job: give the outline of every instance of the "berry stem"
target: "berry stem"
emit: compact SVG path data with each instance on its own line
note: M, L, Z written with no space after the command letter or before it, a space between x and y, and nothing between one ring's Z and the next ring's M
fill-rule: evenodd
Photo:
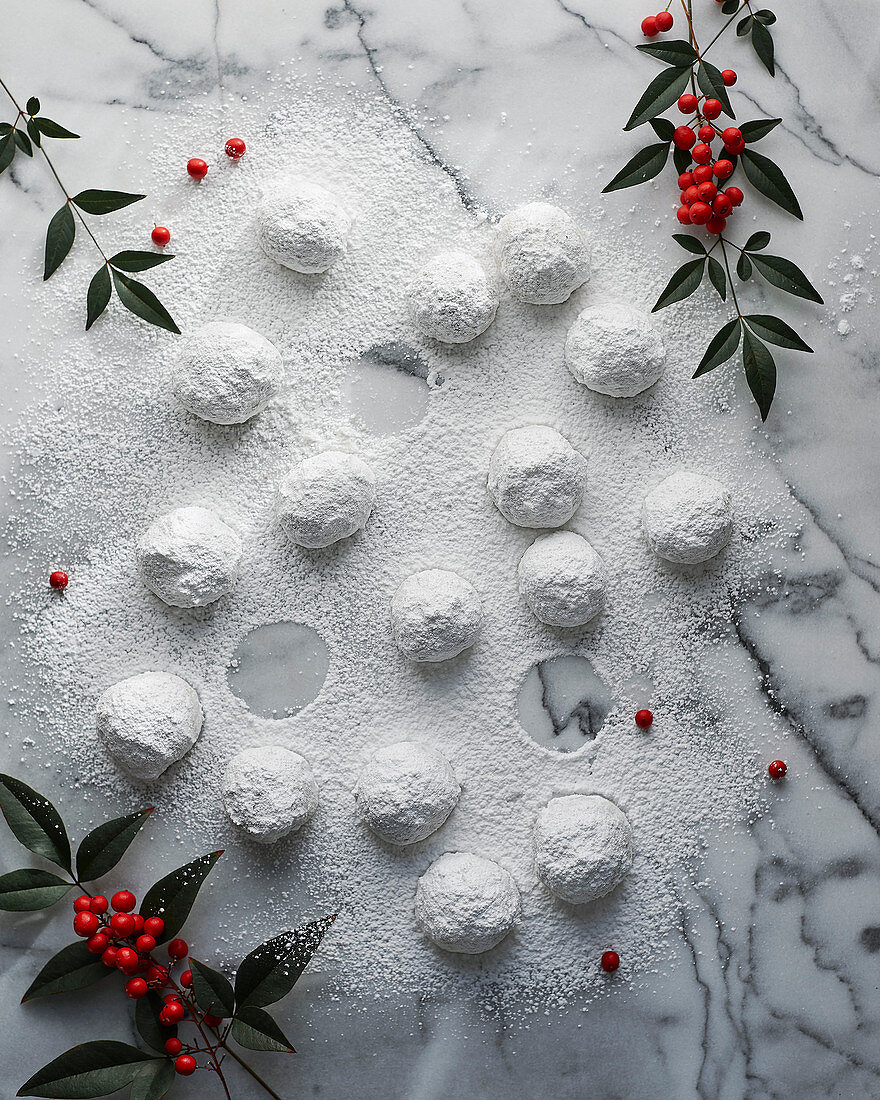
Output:
M223 1046L227 1053L247 1071L256 1082L261 1085L266 1092L275 1100L282 1100L279 1094L274 1091L262 1077L231 1048L226 1046L224 1042Z
M751 9L749 5L749 0L746 0L737 10L723 25L716 34L710 41L702 52L701 56L705 54L727 29L735 19L739 17L744 9L747 9L751 15Z
M719 235L719 242L721 246L724 265L727 275L735 308L736 308L738 318L742 319L742 314L739 307L733 279L725 249L725 241L722 235Z

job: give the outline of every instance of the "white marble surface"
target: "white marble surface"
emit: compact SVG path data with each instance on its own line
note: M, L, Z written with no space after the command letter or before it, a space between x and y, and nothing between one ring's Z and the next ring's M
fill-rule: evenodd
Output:
M586 1015L550 1012L525 1031L482 1016L475 1005L405 1003L368 1018L300 996L292 1026L302 1054L284 1070L265 1062L283 1096L603 1098L880 1097L880 751L880 565L877 560L879 395L875 220L880 162L876 117L880 43L872 0L807 0L799 5L778 4L778 79L772 82L739 44L740 90L761 113L786 119L775 150L798 187L807 225L770 214L777 246L815 275L828 305L809 316L815 356L788 363L765 431L755 429L750 440L802 511L803 533L795 545L781 548L752 596L731 612L740 647L740 691L765 698L768 754L784 733L789 768L802 779L778 795L772 816L708 846L701 880L682 882L681 965L647 985L598 1000ZM644 9L633 1L445 0L277 4L262 0L196 0L132 5L124 0L5 0L2 74L10 86L52 103L60 120L90 138L66 153L71 177L85 184L95 165L112 175L114 135L121 112L184 113L204 97L229 109L283 63L300 72L376 89L404 107L399 124L413 128L437 171L450 176L466 206L475 198L494 212L527 193L553 193L554 181L579 179L594 196L634 146L619 127L651 71L631 47ZM5 416L25 405L41 354L61 357L71 330L39 309L39 244L54 197L32 177L0 180L5 232L0 242ZM72 1041L95 1036L93 1020L113 1003L108 993L96 994L91 1020L69 1003L15 1007L46 945L29 950L43 919L2 921L3 1048L0 1094L10 1096L33 1068ZM628 192L635 225L660 247L670 232L653 192ZM22 729L10 708L5 767L40 787L41 774L18 760ZM151 858L180 847L177 837L158 830ZM15 640L15 609L3 603L4 635ZM736 414L747 425L754 417L743 390ZM15 650L5 650L4 667L15 684ZM236 1096L257 1097L244 1078L236 1078ZM19 566L13 554L2 561L8 581ZM3 864L17 857L4 836ZM191 1095L212 1095L205 1085L192 1084Z

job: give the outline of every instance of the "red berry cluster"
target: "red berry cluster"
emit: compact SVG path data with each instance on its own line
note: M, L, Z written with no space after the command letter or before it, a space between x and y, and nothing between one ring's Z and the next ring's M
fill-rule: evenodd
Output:
M153 954L165 928L164 919L154 916L145 918L136 911L137 899L130 890L119 890L109 900L104 896L80 896L74 902L74 932L86 940L86 950L100 957L105 966L117 969L127 978L124 989L126 995L135 1000L145 997L151 990L158 991L171 987L174 991L164 995L164 1003L158 1017L162 1026L172 1028L189 1017L195 1024L216 1027L223 1019L201 1012L188 990L192 987L192 973L188 970L180 974L179 985L173 979L174 966L188 955L188 945L183 939L172 939L167 945L168 963L156 961ZM165 1043L166 1053L173 1057L176 1073L189 1077L199 1066L180 1039L171 1036Z
M659 33L668 31L672 28L674 21L672 14L666 9L655 16L649 16L644 19L641 24L641 29L645 37L654 37Z
M723 105L718 99L711 97L698 98L695 94L687 93L679 96L678 107L682 114L694 116L690 123L676 128L672 140L678 150L689 151L695 166L679 175L680 205L676 216L682 225L705 225L710 233L721 234L726 226L726 220L744 200L743 191L732 185L721 190L720 184L732 174L735 166L730 157L738 155L745 149L745 141L739 128L732 126L720 131L713 123L722 113ZM734 70L727 70L723 73L725 84L732 84L737 80ZM725 154L715 157L712 144L719 137Z

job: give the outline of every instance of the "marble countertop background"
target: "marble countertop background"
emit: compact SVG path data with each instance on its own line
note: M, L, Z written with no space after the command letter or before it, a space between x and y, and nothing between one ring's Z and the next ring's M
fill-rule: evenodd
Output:
M807 226L777 220L780 250L820 277L826 300L810 340L818 353L784 373L770 420L754 438L803 511L804 537L736 612L744 689L764 694L771 729L786 730L789 765L804 780L788 785L770 820L730 836L724 850L708 850L702 882L684 887L691 913L679 932L689 964L658 980L651 994L623 989L581 1013L550 1015L522 1031L483 1019L472 1004L409 1005L365 1023L342 1006L296 1004L299 1056L271 1078L284 1096L431 1098L523 1097L658 1098L880 1097L880 565L876 550L880 528L880 377L875 225L880 197L880 37L875 0L808 0L778 4L778 77L774 82L748 59L749 80L736 89L763 115L784 117L777 151L800 195ZM91 137L69 156L112 165L114 121L121 107L173 115L205 99L230 105L279 67L376 90L401 107L400 125L413 129L430 160L453 180L463 202L501 210L513 196L552 191L554 178L571 177L570 138L588 132L598 148L591 165L617 170L634 146L619 128L650 75L633 46L645 8L633 0L300 0L286 5L265 0L5 0L1 74L9 85L52 102L64 122ZM69 1001L21 1011L16 1003L33 967L22 949L30 934L0 926L1 1097L10 1097L35 1066L94 1030ZM47 355L62 354L66 334L56 321L30 309L30 288L16 275L45 230L46 210L39 195L19 197L0 241L3 415L12 419L29 398L29 381L16 347L24 326L39 329ZM2 766L40 785L16 757ZM110 997L97 993L91 1018L110 1008ZM241 1076L235 1096L258 1096ZM17 628L4 607L4 638ZM1 564L7 579L17 566L8 556ZM189 1095L210 1095L195 1082ZM669 233L657 220L657 242ZM4 864L14 848L3 840Z

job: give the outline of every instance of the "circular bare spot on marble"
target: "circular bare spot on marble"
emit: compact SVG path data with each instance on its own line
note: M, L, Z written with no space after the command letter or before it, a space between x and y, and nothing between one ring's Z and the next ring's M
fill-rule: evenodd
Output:
M426 414L430 390L443 384L444 379L435 373L417 350L402 341L391 341L369 348L347 367L340 391L340 405L354 419L374 435L394 435L418 423Z
M517 699L517 719L524 730L542 747L564 753L574 752L595 739L616 703L615 697L587 659L576 655L560 655L534 664L524 678Z
M257 627L245 635L238 644L227 671L227 677L231 691L256 715L270 719L282 719L294 715L315 699L322 688L329 666L329 654L323 638L310 626L292 622L276 622Z

